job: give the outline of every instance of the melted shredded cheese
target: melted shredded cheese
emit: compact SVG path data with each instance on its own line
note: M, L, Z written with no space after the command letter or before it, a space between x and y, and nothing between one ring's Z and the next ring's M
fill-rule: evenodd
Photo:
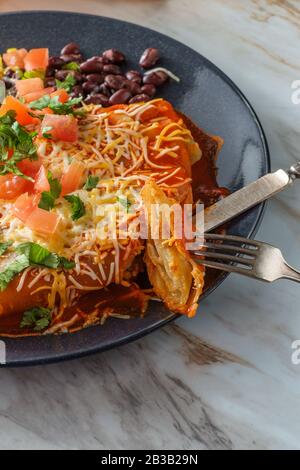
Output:
M74 221L70 218L70 204L62 197L58 198L52 210L60 216L61 222L55 235L50 239L44 238L27 227L22 221L15 217L11 209L13 201L1 201L1 211L0 228L4 241L11 240L16 244L29 241L38 243L61 256L74 260L75 268L69 271L38 268L28 283L28 276L33 274L32 268L26 268L20 277L16 292L21 292L26 282L31 295L48 290L48 306L56 312L56 321L60 318L65 307L72 306L76 300L78 291L93 291L108 285L113 282L122 284L124 271L133 251L135 256L143 250L143 241L131 240L130 235L136 230L135 221L143 205L140 193L145 182L152 177L163 189L174 191L191 182L187 174L182 176L183 165L181 161L179 142L194 143L191 134L180 119L176 123L159 116L145 119L146 113L152 113L160 98L146 103L140 103L126 106L122 109L106 110L98 106L90 105L85 107L86 114L79 118L79 139L76 143L56 142L40 137L36 137L38 155L47 171L51 172L54 178L61 179L72 161L83 162L85 169L85 178L89 175L97 176L100 180L94 189L87 191L83 187L75 192L84 204L86 212L84 216ZM120 201L126 199L135 209L135 215L125 210L118 210L116 224L118 233L116 237L102 237L103 233L110 235L113 209L120 206ZM157 159L167 159L168 164L158 164ZM122 237L126 223L128 227L125 238ZM154 70L163 70L175 79L171 73L160 68ZM64 327L62 322L58 328Z

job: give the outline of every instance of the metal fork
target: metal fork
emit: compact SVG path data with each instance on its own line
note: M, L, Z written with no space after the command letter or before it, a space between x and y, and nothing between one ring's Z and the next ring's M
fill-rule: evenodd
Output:
M198 263L206 266L224 271L237 273L268 282L272 282L282 278L289 279L300 283L300 272L288 265L284 259L280 250L272 245L263 242L251 240L245 238L228 235L223 235L206 233L204 236L205 241L201 249L193 252L193 256Z

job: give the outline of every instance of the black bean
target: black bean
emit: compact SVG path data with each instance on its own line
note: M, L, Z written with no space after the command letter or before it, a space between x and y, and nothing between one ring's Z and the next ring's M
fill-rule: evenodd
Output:
M49 58L48 64L48 68L51 69L59 69L65 64L64 60L59 57L55 56L53 56Z
M154 48L147 48L143 53L140 59L139 64L141 67L146 68L150 68L155 65L155 64L159 59L160 56L159 53L158 49Z
M23 76L23 71L19 69L15 71L14 78L17 79L21 79Z
M98 86L96 82L88 81L87 81L82 84L82 88L85 94L89 94L95 90L95 89L99 90Z
M156 87L152 84L146 84L141 87L141 93L146 94L151 98L153 98L155 96L156 92Z
M113 94L109 99L109 103L112 105L119 104L124 104L128 102L131 98L132 96L129 90L122 88L124 89L120 89Z
M76 98L80 96L83 96L83 90L81 85L75 85L75 87L74 85L70 94L71 97Z
M146 84L151 84L156 86L160 86L164 84L168 79L168 75L164 72L162 71L159 71L155 72L150 72L144 75L143 78L143 83Z
M11 69L7 69L4 74L5 77L12 78L15 76L15 71Z
M57 70L55 74L55 78L61 81L63 81L70 75L75 78L76 83L81 83L83 79L83 77L81 73L77 71L69 70Z
M62 81L64 81L69 74L71 72L67 70L58 70L60 71L56 71L55 76L56 79Z
M132 95L136 95L141 93L141 89L140 85L136 82L131 80L126 80L125 85L124 83L124 88L126 88L130 91Z
M55 75L55 69L47 67L46 69L45 76L48 77L54 77Z
M97 94L91 95L90 95L83 101L87 104L101 104L102 106L106 106L109 104L109 100L108 97L100 93Z
M99 62L103 64L104 62L103 57L101 56L93 56L87 60L91 60Z
M74 75L73 71L65 70L60 70L55 73L55 78L61 81L63 81L70 75L74 76Z
M114 75L110 74L105 76L105 84L111 89L118 90L124 87L126 80L124 76L120 75Z
M52 87L56 86L56 82L54 78L52 77L46 77L44 81L45 87Z
M99 83L100 84L104 82L104 76L103 74L99 74L95 73L93 74L88 74L86 77L87 80L93 82Z
M66 45L65 45L61 51L61 55L78 54L80 53L80 49L77 43L72 42Z
M14 80L9 77L5 76L3 78L3 82L4 82L7 89L9 89L14 86L15 82Z
M105 64L103 67L103 69L104 73L117 75L121 74L121 70L119 66L114 64Z
M100 93L106 95L104 96L110 97L111 93L109 89L105 84L106 83L104 83L100 85L99 90Z
M70 73L74 78L76 82L77 83L81 83L83 80L83 75L78 71L69 71L69 75Z
M143 83L142 82L142 77L140 73L138 71L134 70L131 70L126 72L126 78L129 80L134 81L139 84Z
M18 79L22 78L23 72L21 70L17 70L15 71L11 69L9 69L4 73L4 77L5 76L12 79Z
M71 62L75 62L79 63L79 64L83 62L83 56L80 54L71 54L67 55L62 55L61 58L64 62L66 64Z
M139 102L145 102L150 100L150 97L146 94L140 94L136 95L130 99L129 104L131 104Z
M91 58L81 64L80 67L81 72L88 74L102 72L103 68L103 64L95 58Z
M125 61L125 57L123 53L115 49L110 49L105 51L104 51L102 55L104 59L106 59L110 62L116 64L117 64L121 63Z

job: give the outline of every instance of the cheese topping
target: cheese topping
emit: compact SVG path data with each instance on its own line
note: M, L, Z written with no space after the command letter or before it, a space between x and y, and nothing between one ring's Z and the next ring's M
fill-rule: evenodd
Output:
M141 189L147 180L153 179L164 189L173 192L189 186L191 179L185 170L180 151L182 144L195 145L193 138L180 119L174 122L155 113L155 104L161 100L154 100L147 103L126 106L121 109L117 108L107 109L93 105L85 106L85 115L79 118L79 138L75 143L57 142L41 137L35 139L39 156L46 170L51 172L52 176L60 180L63 174L67 172L71 162L78 161L85 165L80 188L71 194L78 195L85 207L85 215L73 221L70 214L70 203L62 197L57 198L52 211L59 215L60 221L55 235L47 239L29 228L12 213L11 208L14 201L0 200L1 208L0 230L3 241L13 240L14 245L24 242L35 242L75 262L75 268L68 273L46 268L33 270L29 268L22 273L17 290L22 290L26 277L30 277L29 288L33 290L41 279L52 279L48 299L49 308L55 308L59 296L60 312L67 306L72 305L76 296L76 289L88 291L98 289L108 285L112 282L121 283L123 271L132 249L138 254L143 250L143 241L132 240L130 236L136 229L136 220L142 208ZM83 186L88 176L97 176L99 179L96 187L87 191ZM91 280L92 284L81 284L78 279L78 275L82 275ZM114 224L116 218L117 235L112 237L110 231ZM85 263L88 258L92 259L93 265ZM128 228L125 237L123 228L125 224ZM46 284L36 289L49 289Z

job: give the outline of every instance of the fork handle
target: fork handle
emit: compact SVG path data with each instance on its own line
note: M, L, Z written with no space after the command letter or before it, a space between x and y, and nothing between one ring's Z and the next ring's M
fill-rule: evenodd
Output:
M292 280L300 283L300 271L297 270L290 266L289 264L285 263L284 269L284 273L282 277L282 278Z

